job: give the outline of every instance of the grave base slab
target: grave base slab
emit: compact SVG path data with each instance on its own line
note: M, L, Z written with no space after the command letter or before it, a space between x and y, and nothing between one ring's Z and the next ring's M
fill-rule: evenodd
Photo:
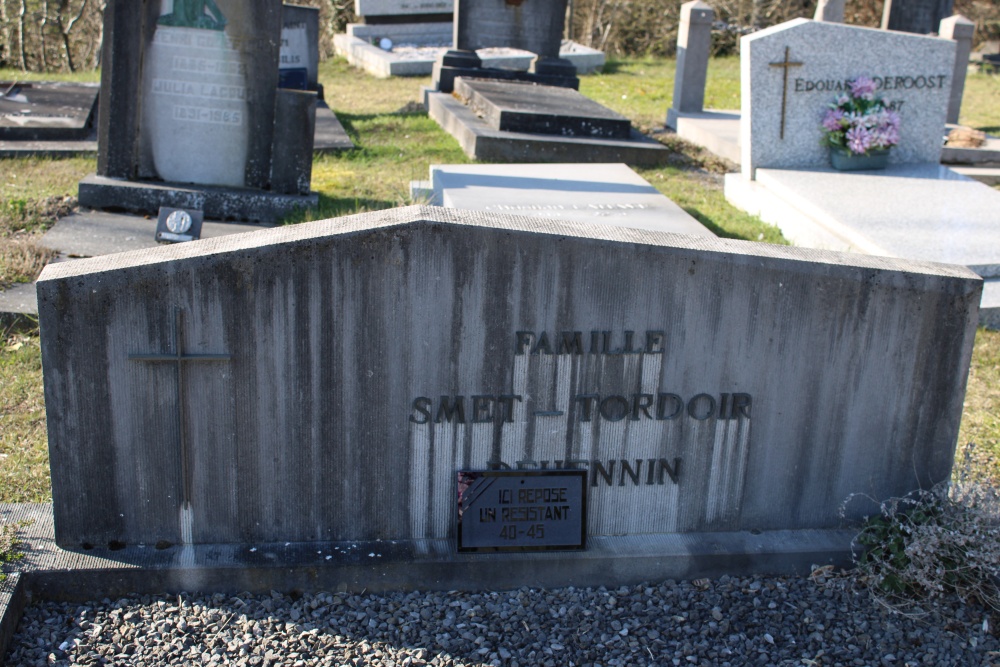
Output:
M821 565L850 566L852 530L816 530L680 534L590 538L585 551L570 552L457 554L453 541L290 543L249 545L215 544L158 548L152 545L135 545L113 550L101 545L88 550L64 551L55 545L50 504L2 504L0 511L5 523L29 522L19 534L26 547L16 573L0 586L0 648L4 653L28 599L83 601L140 594L215 592L226 593L282 591L376 592L422 590L513 590L528 583L540 587L633 585L642 582L733 575L805 575Z
M797 246L853 252L967 266L986 280L980 311L980 324L1000 329L1000 230L996 225L996 213L1000 208L1000 192L939 164L891 165L884 170L846 173L824 168L802 170L758 169L754 182L738 174L726 174L725 193L728 202L779 227L787 239Z
M476 160L499 162L574 162L579 163L622 162L633 165L654 166L665 160L669 153L668 148L632 129L630 139L603 139L509 132L493 129L466 106L449 94L425 91L425 104L431 117L443 128L456 138L467 155Z
M668 110L667 127L674 129L680 137L705 148L712 153L738 165L740 161L740 111L713 110L696 113L679 112L672 108Z
M354 144L340 122L324 100L318 100L316 108L313 151L322 153L353 149Z
M222 221L239 221L269 223L276 222L293 211L318 206L318 194L302 195L282 195L259 190L231 188L160 182L138 182L118 180L90 174L79 182L79 204L88 208L147 214L156 214L161 206L203 210L205 218Z

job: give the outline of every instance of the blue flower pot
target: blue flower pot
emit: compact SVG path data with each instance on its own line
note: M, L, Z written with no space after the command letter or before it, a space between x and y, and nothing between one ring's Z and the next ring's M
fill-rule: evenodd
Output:
M830 147L830 161L833 169L844 171L883 169L887 166L890 148L872 150L865 154L856 154L847 149Z

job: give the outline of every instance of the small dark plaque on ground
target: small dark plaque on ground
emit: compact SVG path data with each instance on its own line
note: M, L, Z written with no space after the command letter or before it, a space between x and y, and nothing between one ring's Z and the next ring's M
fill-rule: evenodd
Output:
M455 84L455 94L495 130L568 136L627 140L632 133L629 119L587 98L574 89L528 83L459 78Z
M457 531L459 552L580 550L585 548L586 516L586 470L496 470L492 471L459 471L458 476L458 516Z
M201 229L203 221L203 210L190 210L166 207L160 207L155 237L158 242L175 243L196 240L200 239Z

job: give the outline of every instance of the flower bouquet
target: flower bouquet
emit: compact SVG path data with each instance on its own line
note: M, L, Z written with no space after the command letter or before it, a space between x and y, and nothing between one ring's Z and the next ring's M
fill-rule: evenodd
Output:
M838 169L865 169L882 168L887 164L889 148L899 143L900 116L897 112L888 108L880 97L875 95L875 82L870 78L862 76L849 82L850 94L841 94L825 113L822 122L823 144L830 146L831 164Z

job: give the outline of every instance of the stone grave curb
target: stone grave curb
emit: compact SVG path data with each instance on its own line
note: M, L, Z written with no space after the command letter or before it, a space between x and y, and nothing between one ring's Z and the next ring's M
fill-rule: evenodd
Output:
M130 182L92 174L79 181L79 201L81 206L98 209L123 210L130 212L153 214L162 206L203 210L206 218L224 221L228 220L271 223L295 210L316 207L318 203L318 194L314 192L309 195L289 195L260 190L191 185L161 182Z
M57 158L93 156L97 154L98 148L96 137L79 141L0 141L0 158L10 158L35 156Z
M427 90L425 94L425 105L431 118L458 140L465 153L472 158L485 161L507 162L623 162L631 165L648 166L658 165L668 157L669 151L665 146L633 129L630 140L618 140L494 131L467 107L451 95Z
M5 652L26 604L36 599L82 601L123 596L182 592L265 593L272 591L385 592L399 590L513 590L525 585L541 588L632 585L645 581L717 577L723 574L806 575L819 565L850 566L853 531L845 529L631 536L590 538L587 551L558 553L457 554L451 540L419 540L411 542L347 542L174 546L163 549L147 546L66 551L55 546L51 504L0 504L0 515L6 523L28 522L19 532L24 557L0 587L0 650Z
M63 261L74 258L99 256L132 250L159 247L154 238L156 218L89 210L82 210L60 219L44 234L39 242L41 246L54 250L59 254L53 261ZM9 327L32 329L37 325L37 310L36 287L34 282L13 284L0 291L0 332ZM267 225L206 221L201 230L201 240L237 233L246 233L272 227Z
M99 150L95 131L86 140L70 141L20 141L8 140L0 141L0 157L25 157L29 156L50 157L60 157L95 156ZM319 99L316 110L316 122L314 140L314 153L324 153L352 149L354 145L340 122L325 101Z
M436 58L403 58L384 50L360 37L345 33L334 35L334 44L337 54L347 59L350 64L363 70L377 78L387 78L395 76L426 76L432 74ZM604 67L605 59L604 52L572 42L560 53L560 57L567 59L576 66L578 75L598 72ZM500 67L525 71L530 67L533 56L529 54L523 55L482 55L483 67ZM394 26L386 25L383 32L390 32ZM441 52L445 51L447 47L441 47Z
M23 613L28 598L23 580L23 575L19 572L10 572L4 581L0 583L0 656L5 656Z
M941 163L954 164L983 167L993 167L1000 166L1000 138L988 136L983 146L974 148L966 147L944 146L942 150Z
M37 305L35 293L35 282L30 283L20 283L9 286L0 292L0 331L5 331L9 326L13 329L20 328L21 324L37 316Z
M339 120L324 100L318 100L316 107L313 153L326 153L353 149L355 146Z

